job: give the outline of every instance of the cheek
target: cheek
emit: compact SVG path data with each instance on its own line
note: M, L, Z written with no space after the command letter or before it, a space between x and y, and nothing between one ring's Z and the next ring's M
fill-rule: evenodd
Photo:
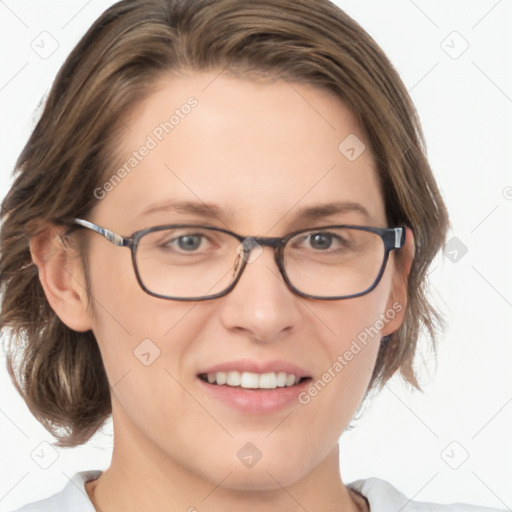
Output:
M149 374L158 366L168 368L170 372L178 374L181 367L182 356L188 348L191 340L195 339L203 326L196 309L197 304L160 299L152 296L143 291L136 279L129 252L122 248L113 247L115 252L92 261L90 267L90 281L94 311L94 333L101 350L107 374L112 385L117 382L129 372L141 379L141 390L150 384Z
M391 291L392 271L388 268L384 274L378 286L371 292L363 296L342 301L322 304L316 309L311 308L318 318L320 318L331 334L324 337L324 342L332 356L339 355L340 351L344 352L348 350L358 354L358 359L373 358L368 353L377 350L381 337L380 332L389 320L386 310L388 304ZM357 346L361 346L361 351L358 351ZM348 358L352 357L347 353Z
M325 352L324 365L319 376L298 399L304 405L314 404L314 408L321 411L322 416L336 428L343 429L357 409L369 384L375 364L381 340L381 330L387 321L386 308L390 291L391 272L386 272L376 289L364 296L337 303L311 305L313 315L322 321L322 348Z

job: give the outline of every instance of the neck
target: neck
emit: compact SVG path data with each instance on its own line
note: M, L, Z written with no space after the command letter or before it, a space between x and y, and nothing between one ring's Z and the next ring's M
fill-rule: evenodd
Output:
M361 499L349 492L343 483L339 471L339 452L337 443L326 458L301 480L284 487L274 480L270 488L245 490L229 488L229 475L219 475L218 481L211 481L201 477L183 464L178 463L156 446L131 424L114 411L114 449L110 467L96 480L86 485L87 492L98 512L126 512L142 510L149 512L157 511L220 512L239 509L248 512L301 512L305 510L357 512L361 509Z

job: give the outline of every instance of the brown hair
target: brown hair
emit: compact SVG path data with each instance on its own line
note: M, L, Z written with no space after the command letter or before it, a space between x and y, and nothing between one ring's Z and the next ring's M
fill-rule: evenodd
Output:
M124 0L112 6L94 23L63 64L50 91L40 119L15 166L16 180L2 204L0 282L2 295L1 328L8 331L8 369L17 388L38 420L59 439L59 446L74 446L85 442L111 414L110 391L99 349L92 332L75 332L63 324L48 304L29 251L29 241L39 221L69 226L73 217L85 217L97 201L92 191L104 181L105 171L116 167L114 148L124 128L122 117L150 93L159 79L175 71L224 69L233 73L253 73L307 83L332 91L354 112L370 143L378 167L389 225L409 225L415 235L415 254L408 280L408 300L404 324L381 345L368 391L382 387L397 370L413 386L420 389L412 366L419 336L425 328L434 348L443 318L427 300L425 279L428 266L444 243L448 224L446 210L424 152L424 141L416 111L398 74L376 43L356 22L327 0Z

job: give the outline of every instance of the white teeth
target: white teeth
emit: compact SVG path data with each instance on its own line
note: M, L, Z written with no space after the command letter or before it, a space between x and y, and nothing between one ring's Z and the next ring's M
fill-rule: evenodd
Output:
M286 386L291 386L295 384L297 382L298 384L298 377L297 380L293 374L287 374L286 381Z
M260 374L259 382L259 386L260 388L271 389L275 389L277 386L276 378L276 374L274 373L266 373L261 375Z
M224 385L235 387L241 387L249 389L274 389L278 387L289 387L299 383L300 377L293 374L289 374L285 372L270 372L261 374L249 372L228 371L230 372L223 372L207 373L206 378L207 382L211 384Z
M244 388L258 388L259 386L259 379L257 374L255 373L244 372L241 374L240 385Z
M279 372L278 374L277 372L276 383L277 387L284 387L286 386L287 378L287 374L284 372Z
M230 386L240 386L241 380L241 376L239 372L235 371L230 371L228 372L227 373L227 384Z
M226 384L227 380L227 374L224 372L216 372L214 375L215 379L214 380L218 385L222 385Z

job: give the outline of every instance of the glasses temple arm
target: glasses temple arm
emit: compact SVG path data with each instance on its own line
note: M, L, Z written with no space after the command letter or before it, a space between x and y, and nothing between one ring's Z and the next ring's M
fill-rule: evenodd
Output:
M125 238L118 234L108 229L104 228L86 220L75 218L74 220L75 224L77 224L81 226L91 230L99 234L113 244L117 246L130 246L130 240Z

